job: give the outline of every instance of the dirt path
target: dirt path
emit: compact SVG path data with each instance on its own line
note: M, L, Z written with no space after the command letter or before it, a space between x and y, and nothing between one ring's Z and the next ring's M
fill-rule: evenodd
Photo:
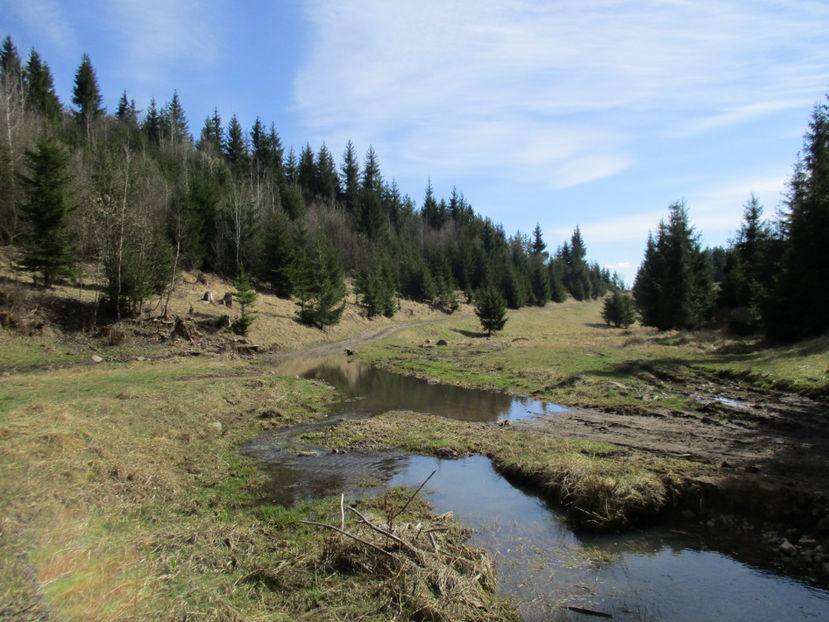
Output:
M276 361L300 357L319 357L343 354L348 350L355 351L362 345L383 339L401 330L423 326L433 323L438 320L425 320L427 321L413 322L393 325L389 325L374 329L347 339L289 353L281 353L266 355L260 358Z

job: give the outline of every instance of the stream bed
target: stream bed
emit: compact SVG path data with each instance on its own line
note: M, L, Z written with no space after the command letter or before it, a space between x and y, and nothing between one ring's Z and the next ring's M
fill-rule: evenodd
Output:
M277 373L320 379L335 387L344 398L334 406L326 419L286 431L267 434L248 443L243 452L260 458L271 479L266 492L268 502L287 504L343 492L351 498L380 492L395 485L419 486L433 470L437 471L425 488L427 498L438 513L450 511L474 532L470 543L485 547L495 557L500 590L513 600L526 620L600 620L565 608L572 605L610 614L617 620L645 621L756 620L829 620L829 592L772 572L751 536L717 532L697 524L647 528L620 534L575 533L568 527L563 514L530 491L512 484L494 470L487 458L475 456L454 460L387 452L368 455L317 452L296 442L295 434L312 427L329 425L345 419L371 416L391 410L406 409L465 420L490 422L553 415L564 408L495 392L461 389L392 374L344 357L293 359L277 367Z

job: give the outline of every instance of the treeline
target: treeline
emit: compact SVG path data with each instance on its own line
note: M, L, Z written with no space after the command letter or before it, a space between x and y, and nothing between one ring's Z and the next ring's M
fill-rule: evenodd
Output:
M691 224L684 204L676 203L670 207L669 216L648 239L644 260L638 271L633 289L636 304L642 323L664 329L698 327L711 322L725 322L734 331L744 334L763 332L774 338L799 339L820 335L829 328L829 107L824 101L814 108L802 150L795 164L784 205L773 219L764 219L762 206L753 194L744 206L743 221L734 239L724 248L702 249L698 233Z
M148 297L170 294L179 268L198 269L233 277L244 273L282 297L297 296L301 321L321 326L338 320L344 294L343 275L352 275L368 314L393 315L400 296L431 304L450 313L458 306L457 291L471 300L482 289L492 285L512 308L564 300L568 293L580 300L599 297L620 280L588 259L579 229L553 253L548 253L539 227L530 235L507 236L501 227L474 212L462 193L453 188L449 198L437 198L429 182L420 208L381 172L378 155L371 146L361 162L354 144L347 142L339 166L324 142L315 152L308 143L298 151L283 146L274 124L268 126L259 119L246 131L234 115L225 123L217 110L205 119L195 139L177 93L164 105L152 100L140 111L125 90L114 114L106 114L91 60L84 55L75 75L71 107L65 106L56 97L49 67L33 49L25 66L9 36L0 49L3 137L1 149L0 240L24 249L24 266L35 271L44 284L69 273L79 278L82 264L102 265L107 277L107 300L120 312L139 313Z

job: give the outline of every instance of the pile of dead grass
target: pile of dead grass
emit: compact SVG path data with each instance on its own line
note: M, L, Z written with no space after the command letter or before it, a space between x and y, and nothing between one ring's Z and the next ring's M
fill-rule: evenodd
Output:
M334 533L325 538L318 562L323 572L365 575L387 604L385 613L396 619L445 621L484 620L507 620L518 619L516 612L495 596L495 575L491 557L482 549L465 545L470 533L453 521L451 514L430 515L422 520L395 523L387 514L384 518L370 511L363 512L348 506L349 520L343 510L340 526L311 522Z

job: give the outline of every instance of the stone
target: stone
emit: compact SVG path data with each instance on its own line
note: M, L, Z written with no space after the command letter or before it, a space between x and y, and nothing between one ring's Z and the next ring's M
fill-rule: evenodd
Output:
M210 291L206 291L203 296L202 300L211 304L214 304L215 300L214 299L213 293Z
M437 341L436 345L439 346L444 346L448 345L446 340L442 339L441 339Z
M790 542L785 538L784 538L778 548L779 552L787 556L793 557L797 555L797 547Z
M104 359L99 355L95 354L91 356L91 358L92 362L97 363L102 363Z
M816 540L808 536L803 536L798 540L798 544L803 546L810 547L814 547L818 544Z
M222 298L222 302L226 307L231 308L233 303L233 294L230 292L226 292Z
M207 427L209 431L213 432L217 435L221 435L223 431L223 427L221 422L217 421L212 422L208 423Z

